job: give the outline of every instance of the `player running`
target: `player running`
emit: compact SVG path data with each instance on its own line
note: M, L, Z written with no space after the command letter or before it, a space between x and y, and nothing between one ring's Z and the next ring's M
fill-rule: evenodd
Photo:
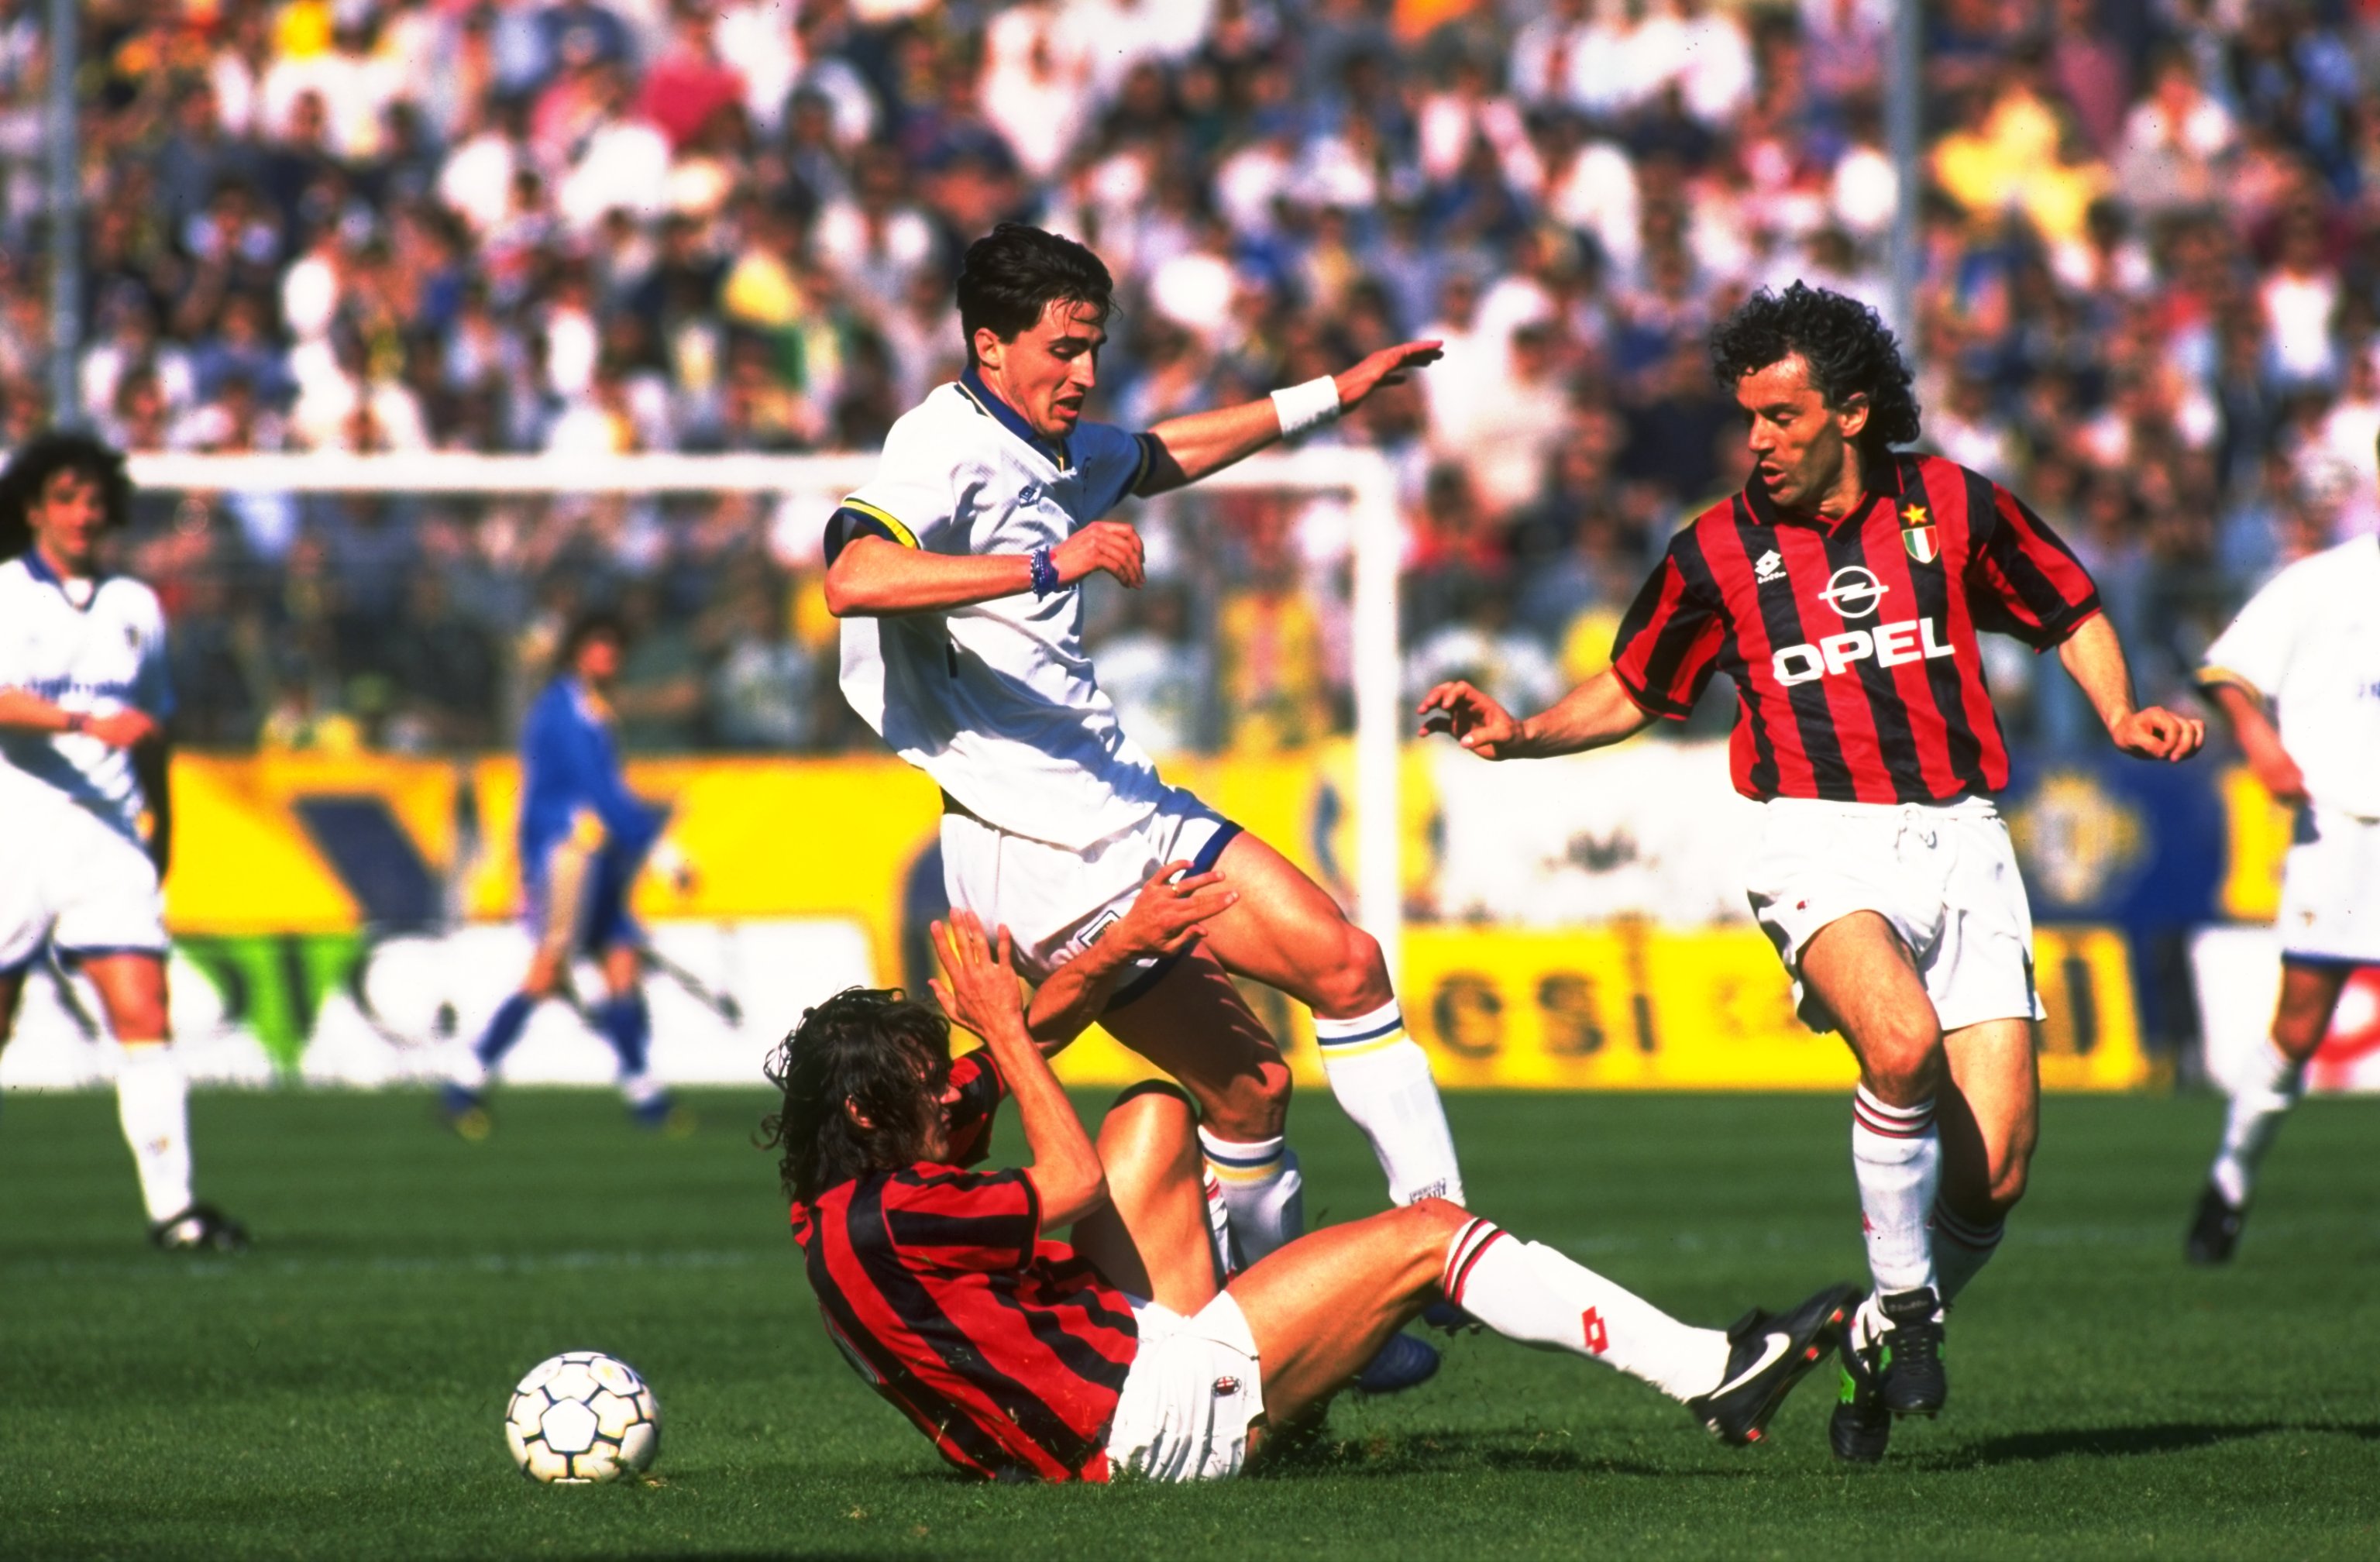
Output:
M1729 1332L1687 1325L1578 1263L1435 1196L1292 1241L1219 1288L1191 1103L1174 1087L1153 1083L1124 1092L1091 1142L1024 1022L1006 932L994 953L975 919L961 911L931 930L944 975L931 984L943 1010L985 1037L987 1047L953 1062L942 1016L893 992L850 989L807 1013L771 1065L783 1109L766 1123L824 1324L848 1361L957 1468L980 1477L1105 1481L1122 1471L1177 1483L1234 1476L1268 1433L1307 1422L1425 1305L1442 1297L1508 1338L1604 1362L1660 1388L1727 1442L1755 1442L1791 1385L1833 1345L1859 1290L1831 1286L1781 1318L1755 1310ZM1015 1100L1032 1158L1029 1167L974 1173L1001 1099ZM1072 1224L1071 1246L1043 1238Z
M0 474L0 1043L6 1045L26 972L45 949L91 981L121 1053L116 1077L120 1126L134 1156L153 1243L167 1250L232 1251L248 1245L242 1226L193 1197L187 1081L170 1043L162 888L172 845L167 724L173 713L163 610L151 588L103 568L103 534L128 523L131 492L121 454L86 434L55 430L27 442Z
M2269 1038L2234 1086L2219 1149L2187 1239L2186 1255L2192 1263L2228 1263L2239 1239L2257 1165L2301 1091L2302 1070L2325 1036L2341 990L2356 967L2380 965L2380 541L2365 535L2294 563L2259 591L2207 652L2199 682L2239 739L2252 772L2275 799L2297 810L2293 844L2286 858L2278 925L2282 942L2281 991Z
M853 709L943 791L941 838L949 904L1014 932L1018 969L1043 987L1032 1012L1036 1033L1052 1034L1097 1017L1114 1037L1186 1085L1201 1107L1200 1137L1243 1261L1260 1260L1303 1230L1299 1164L1282 1136L1291 1082L1277 1044L1232 987L1233 973L1276 986L1310 1008L1331 1091L1371 1141L1396 1203L1462 1194L1456 1157L1426 1055L1407 1035L1378 944L1281 854L1161 778L1148 756L1122 731L1082 644L1082 579L1101 570L1132 589L1143 583L1142 541L1130 526L1099 519L1124 498L1175 489L1332 418L1439 356L1437 343L1410 342L1372 354L1350 370L1233 407L1171 419L1140 434L1084 419L1111 308L1111 274L1084 246L1029 226L1007 223L969 247L955 290L970 367L893 424L877 479L848 497L828 526L827 604L843 620L841 688ZM1193 893L1230 902L1196 928L1196 943L1131 961L1085 960L1153 874L1195 874ZM1427 1378L1438 1356L1420 1341L1400 1336L1363 1385L1380 1392Z
M625 781L614 742L609 698L625 650L625 630L617 617L596 611L572 623L557 653L558 673L531 707L524 728L518 848L525 917L538 944L520 988L505 999L443 1088L443 1103L449 1123L465 1139L483 1139L492 1128L483 1098L491 1075L521 1034L539 1003L565 991L570 963L583 950L600 962L607 993L589 1017L617 1055L620 1090L639 1126L684 1130L691 1122L648 1068L651 1022L641 987L646 942L627 906L634 881L661 835L665 814L635 797Z
M2037 517L1993 481L1937 458L1893 452L1921 432L1909 371L1879 317L1856 300L1796 283L1780 296L1763 289L1714 331L1714 371L1742 408L1755 469L1743 492L1711 506L1678 533L1621 625L1611 667L1526 721L1460 681L1434 688L1419 707L1429 724L1489 761L1573 753L1624 739L1660 716L1685 717L1715 672L1732 678L1741 702L1730 745L1736 789L1767 804L1767 830L1747 886L1753 912L1788 966L1800 1015L1815 1030L1840 1029L1862 1068L1852 1112L1852 1153L1874 1286L1845 1343L1843 1398L1830 1429L1838 1458L1880 1459L1894 1415L1937 1413L1948 1392L1940 1358L1945 1310L1989 1259L2024 1185L2039 1119L2032 920L2007 833L1991 799L2008 783L2009 761L1978 658L1977 631L1993 629L2059 656L2123 752L2177 762L2200 747L2204 725L2156 707L2137 708L2119 641L2082 565Z

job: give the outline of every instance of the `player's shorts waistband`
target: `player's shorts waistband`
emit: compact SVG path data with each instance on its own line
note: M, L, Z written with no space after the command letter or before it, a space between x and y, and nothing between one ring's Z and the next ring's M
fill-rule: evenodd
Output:
M1860 821L1878 821L1912 815L1927 818L1987 819L1998 816L1996 800L1985 795L1972 795L1937 803L1872 803L1784 797L1768 799L1765 804L1771 825L1784 825L1796 819L1840 819Z

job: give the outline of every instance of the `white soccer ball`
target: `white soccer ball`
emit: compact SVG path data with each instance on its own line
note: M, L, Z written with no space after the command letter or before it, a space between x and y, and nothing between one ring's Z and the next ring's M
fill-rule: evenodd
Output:
M518 1467L530 1479L552 1483L586 1483L609 1481L650 1468L659 1448L660 1415L657 1399L640 1375L625 1362L601 1352L573 1350L544 1361L521 1380L513 1394L505 1422L505 1440Z

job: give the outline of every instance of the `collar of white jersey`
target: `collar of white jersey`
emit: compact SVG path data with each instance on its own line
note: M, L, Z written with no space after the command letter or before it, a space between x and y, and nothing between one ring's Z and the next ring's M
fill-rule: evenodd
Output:
M20 556L30 577L36 581L55 588L68 604L79 611L87 611L91 602L95 601L104 579L103 575L89 578L90 593L83 601L78 602L67 582L50 565L42 554L38 545L28 546Z
M990 417L1050 461L1062 472L1070 470L1070 458L1063 440L1054 445L1041 438L1022 416L986 384L975 366L969 365L957 381L958 390L983 414Z

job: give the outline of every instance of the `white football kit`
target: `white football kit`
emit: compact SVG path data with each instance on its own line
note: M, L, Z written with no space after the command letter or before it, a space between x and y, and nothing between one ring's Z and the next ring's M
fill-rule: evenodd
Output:
M0 730L0 974L24 970L48 943L67 958L129 951L164 952L167 946L159 881L142 838L145 803L129 753L86 735ZM35 552L0 564L0 687L20 689L71 711L103 714L136 708L163 723L173 712L162 610L149 587L122 577L104 577L81 604Z
M902 758L934 778L947 799L941 835L950 904L1012 932L1020 970L1039 981L1106 930L1158 867L1185 858L1208 867L1236 829L1185 791L1166 786L1148 755L1123 732L1082 642L1083 594L1072 585L1041 595L1029 591L943 612L848 617L842 624L841 687L847 701ZM839 516L905 546L953 555L1032 553L1059 545L1119 503L1145 477L1152 450L1147 437L1087 421L1060 446L1043 441L972 372L935 390L889 431L878 477L850 496Z
M2380 963L2380 541L2365 535L2291 564L2256 592L2207 651L2201 683L2230 683L2270 702L2283 747L2302 775L2310 801L2299 811L2293 845L2287 856L2278 928L2286 956L2310 961Z

